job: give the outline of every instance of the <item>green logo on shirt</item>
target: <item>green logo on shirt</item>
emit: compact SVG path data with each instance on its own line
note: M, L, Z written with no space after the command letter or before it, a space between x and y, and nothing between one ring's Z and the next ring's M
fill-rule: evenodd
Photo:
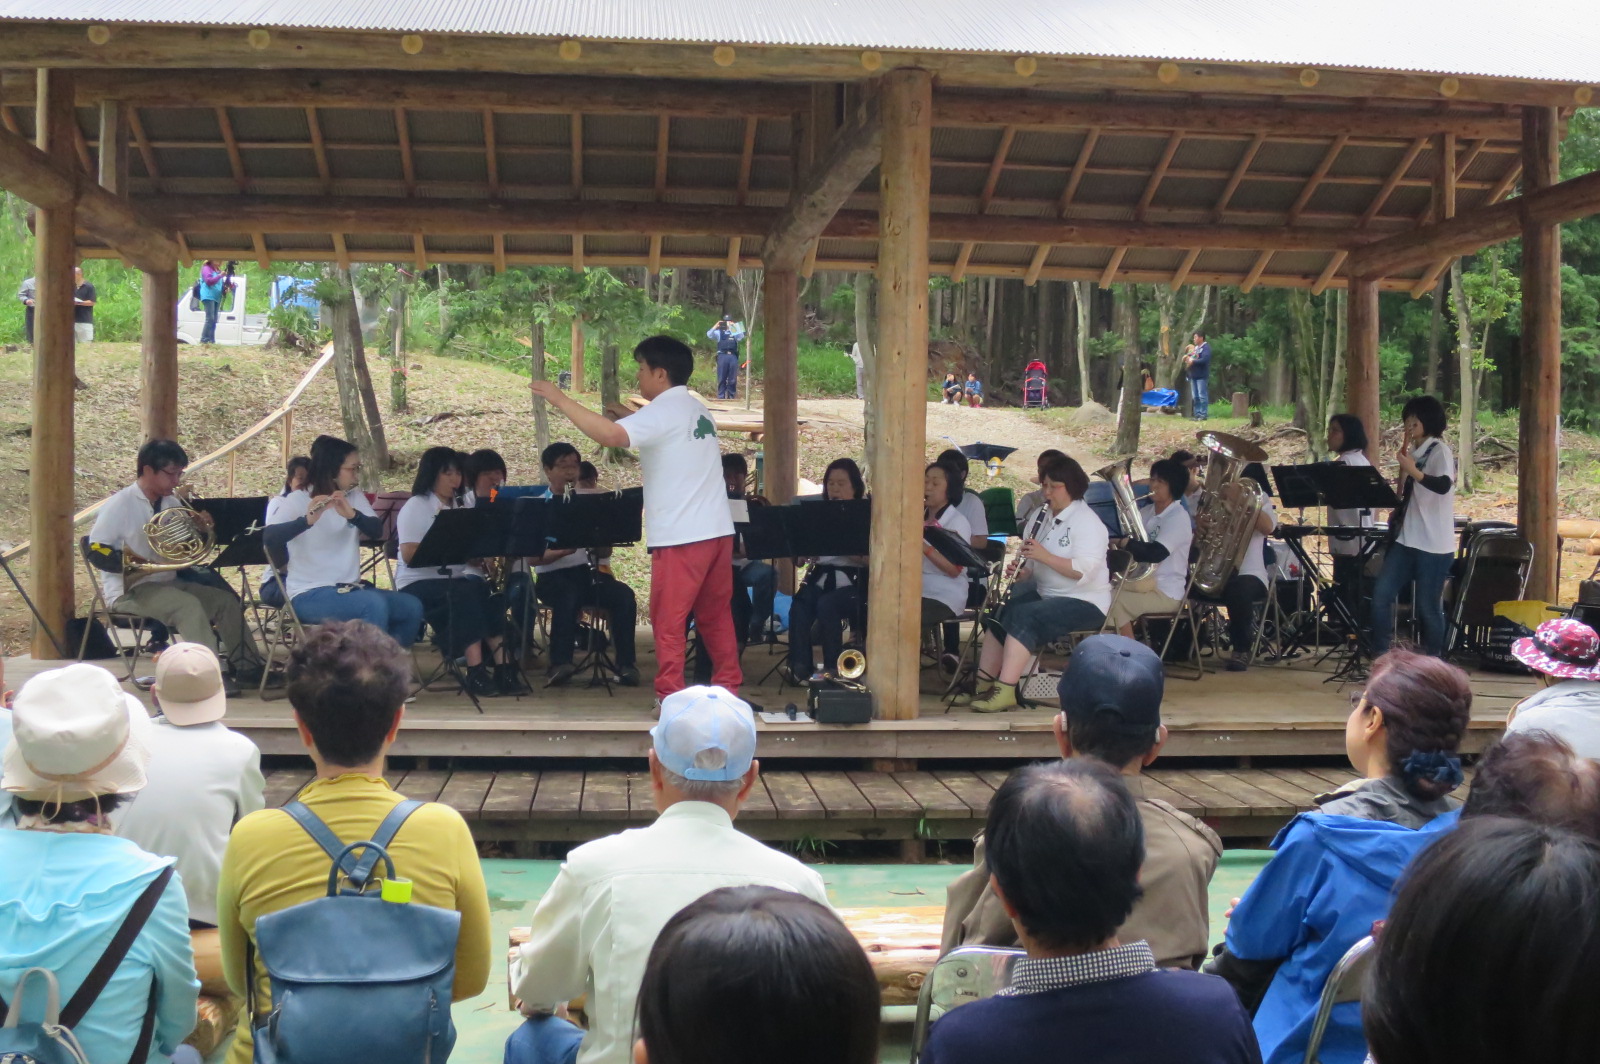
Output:
M717 438L717 436L713 422L706 415L701 415L698 420L693 436L694 439L698 440L706 438Z

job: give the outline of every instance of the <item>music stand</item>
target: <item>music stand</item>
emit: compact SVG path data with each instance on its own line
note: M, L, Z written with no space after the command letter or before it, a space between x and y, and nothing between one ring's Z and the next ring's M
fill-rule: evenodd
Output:
M226 546L253 530L258 532L264 517L268 496L207 499L194 499L187 504L197 511L209 515L213 521L215 541ZM212 565L223 564L214 561Z
M753 559L864 555L868 552L870 542L871 500L857 500L818 500L795 504L754 508L749 512L750 521L736 526L744 540L745 557Z
M477 558L502 556L507 538L505 512L498 507L441 509L417 546L408 565L412 569L438 569L440 577L451 579L450 567L464 565ZM460 689L481 714L483 709L477 696L473 693L446 646L443 654L444 668L458 683ZM454 597L446 595L447 625L454 632Z
M1314 463L1307 465L1275 465L1271 467L1272 479L1276 482L1280 502L1284 508L1303 510L1321 505L1321 495L1317 480L1310 471L1328 463Z
M989 563L974 551L968 540L942 528L924 527L923 532L923 539L935 548L947 561L963 566L972 577L986 575L989 571Z
M635 543L643 538L642 512L643 498L642 489L630 488L620 492L580 493L550 499L544 506L548 543L556 549L585 549L591 551L591 580L594 576L592 551ZM576 673L590 672L588 686L603 686L610 696L612 692L611 676L619 671L605 644L597 642L592 633L585 655L576 665Z

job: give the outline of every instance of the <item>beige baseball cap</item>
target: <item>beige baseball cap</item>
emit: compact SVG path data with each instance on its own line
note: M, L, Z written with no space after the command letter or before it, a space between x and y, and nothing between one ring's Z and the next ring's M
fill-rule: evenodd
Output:
M221 720L226 713L226 698L220 664L214 652L206 646L191 642L180 642L172 645L160 654L156 662L153 690L161 712L172 724L182 726L203 724Z

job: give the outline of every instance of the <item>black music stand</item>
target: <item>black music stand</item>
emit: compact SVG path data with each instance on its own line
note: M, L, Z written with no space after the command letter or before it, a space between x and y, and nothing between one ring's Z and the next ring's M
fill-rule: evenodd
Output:
M637 543L643 536L643 493L639 487L617 492L572 494L543 501L547 545L556 549L584 549L592 551ZM590 672L588 686L604 686L609 697L612 693L611 677L619 670L605 643L596 639L592 631L585 655L576 665L576 674ZM591 553L591 576L595 572ZM524 506L538 505L532 501Z
M412 569L437 569L441 577L450 578L449 567L463 565L474 559L501 556L507 540L505 512L495 507L439 510L407 566ZM484 712L479 699L470 689L466 677L445 647L442 651L443 667L457 682L460 689L479 712ZM446 596L447 626L454 631L454 596Z
M924 527L922 538L947 560L966 569L970 577L979 577L989 574L990 564L973 549L969 541L943 528Z

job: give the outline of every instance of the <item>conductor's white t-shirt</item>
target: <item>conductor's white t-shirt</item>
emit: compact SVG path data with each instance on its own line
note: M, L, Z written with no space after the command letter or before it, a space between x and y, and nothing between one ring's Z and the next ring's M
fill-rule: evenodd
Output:
M647 546L653 549L703 541L733 535L734 531L722 470L720 445L710 411L683 386L675 386L657 396L647 406L618 422L628 434L628 446L639 451L644 491L644 518Z
M319 587L358 583L360 576L360 531L349 521L330 508L322 513L314 524L288 542L289 563L285 589L290 601L302 593ZM276 511L273 525L307 517L311 496L304 488L286 495ZM366 516L377 516L364 491L353 489L345 497L353 509Z
M1439 554L1455 554L1458 538L1455 530L1453 507L1456 468L1451 448L1441 439L1434 437L1425 440L1412 450L1413 457L1424 476L1444 475L1453 479L1450 489L1441 495L1431 490L1414 481L1398 538L1398 543L1425 552Z
M966 608L969 581L965 570L951 577L939 569L930 558L924 555L922 561L922 598L937 600L949 607L953 613L959 614ZM970 544L971 526L956 507L947 507L936 519L940 527L961 538L963 542Z

